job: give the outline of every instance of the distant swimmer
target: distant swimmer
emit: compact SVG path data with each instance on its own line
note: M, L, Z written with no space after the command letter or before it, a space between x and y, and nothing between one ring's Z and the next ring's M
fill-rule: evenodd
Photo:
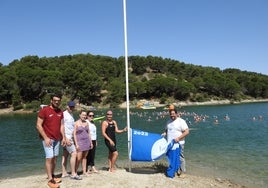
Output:
M230 120L230 118L227 113L224 117L225 120L228 121Z

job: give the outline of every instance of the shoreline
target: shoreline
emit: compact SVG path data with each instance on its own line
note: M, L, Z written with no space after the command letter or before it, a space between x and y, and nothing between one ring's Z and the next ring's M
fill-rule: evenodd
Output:
M254 103L268 102L268 99L250 99L238 101L232 101L225 99L227 100L213 100L202 102L195 102L185 101L170 103L172 104L177 108L179 108L187 106L203 106L216 105L220 105L237 104ZM151 101L154 105L154 106L158 108L167 106L169 104L161 104L158 102ZM123 108L127 108L126 101L119 106L119 107L125 109Z
M90 174L89 176L81 176L83 180L73 180L69 178L62 178L62 182L60 185L61 187L66 188L76 187L81 188L89 186L98 187L123 188L127 187L156 188L168 187L171 188L175 187L196 188L196 187L201 188L215 187L220 188L245 188L245 186L240 185L230 181L231 180L209 177L199 176L188 174L183 178L176 177L172 178L169 178L164 175L164 173L158 171L152 168L147 168L139 167L137 168L132 168L131 173L127 169L121 168L117 169L116 172L112 173L103 168L97 173ZM47 187L47 183L46 174L45 174L13 178L4 179L0 179L0 187L8 187L12 188L19 187ZM62 174L56 174L59 176Z
M214 100L203 102L193 102L185 101L170 103L172 104L177 108L181 108L187 106L200 106L219 105L238 104L251 103L268 102L268 99L248 99L237 102L239 101L221 100ZM20 109L22 110L13 111L13 108L11 107L7 108L0 109L0 115L7 114L18 114L35 113L31 110L26 110ZM158 102L152 101L152 102L156 108L159 108L167 106L169 104L161 104ZM125 109L127 108L126 102L121 103L118 108ZM136 108L135 106L131 106L130 109ZM97 109L107 109L101 107Z

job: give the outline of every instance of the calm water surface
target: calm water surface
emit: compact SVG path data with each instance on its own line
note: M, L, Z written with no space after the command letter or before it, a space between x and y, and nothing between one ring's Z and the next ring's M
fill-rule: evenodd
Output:
M204 175L230 179L235 182L250 187L267 187L268 183L268 103L252 103L250 104L211 106L184 107L180 110L182 113L182 117L187 120L191 131L186 140L185 153L187 161L187 167L188 173L198 175ZM37 114L10 114L10 115L0 115L0 124L1 128L0 137L0 177L2 178L25 176L37 174L44 174L44 153L35 127ZM163 108L153 110L143 110L131 109L131 127L134 128L156 133L162 133L165 127L165 123L169 118ZM98 146L96 160L96 166L100 168L107 166L107 150L103 142L100 131L100 122L96 122L98 130ZM127 138L127 134L117 134L119 155L118 164L120 166L128 165ZM120 128L126 127L126 110L114 110L114 119L116 119ZM199 122L195 122L194 116L207 117ZM60 161L60 157L57 166L57 172L61 173ZM95 114L100 116L105 113L102 111L96 111ZM229 120L223 119L227 114L230 118ZM214 125L215 118L219 123ZM77 114L74 115L78 118Z

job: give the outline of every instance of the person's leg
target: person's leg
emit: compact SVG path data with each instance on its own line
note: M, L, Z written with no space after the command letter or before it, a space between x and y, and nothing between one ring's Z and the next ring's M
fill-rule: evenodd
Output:
M46 167L46 171L48 179L49 180L53 179L53 172L52 174L53 164L52 166L53 162L53 158L46 158L45 165Z
M84 175L87 175L86 166L87 168L87 157L88 151L84 151L83 153L82 151L82 170Z
M76 165L76 169L75 167L76 170L74 171L78 172L79 166L81 162L82 158L82 152L78 151L80 152L77 152Z
M109 171L111 172L115 170L115 163L117 159L118 153L116 147L116 145L110 145L110 143L109 142L105 140L105 143L109 150L108 159Z
M58 178L54 178L54 171L56 164L56 156L58 156L59 152L59 142L55 141L53 141L51 146L47 147L44 141L42 142L45 153L46 158L45 163L46 170L47 174L48 182L48 186L51 187L56 188L54 187L59 187L58 183L62 181Z
M70 141L73 143L71 145L67 146L66 147L66 151L68 152L68 156L70 153L70 164L71 174L72 176L76 176L77 175L76 168L76 160L77 154L75 146L73 142L74 141ZM66 161L67 163L67 159L66 157Z
M111 167L112 162L111 164L112 154L112 152L109 151L108 157L108 161L109 171L111 170L112 166Z
M46 168L48 177L48 181L47 185L51 188L58 188L59 186L59 184L57 184L61 182L61 179L60 178L56 178L54 175L54 171L56 162L56 157L52 157L54 158L47 158L46 161Z
M54 172L56 167L57 157L58 156L54 156L52 159L52 175L54 179Z
M54 155L52 162L52 175L53 179L57 182L61 182L61 179L60 178L56 178L54 172L56 167L57 159L57 158L59 154L60 141L55 141L54 139L53 144L53 157Z
M181 163L180 170L182 173L186 173L186 161L184 155L184 145L180 145L181 149L180 154L180 161Z
M90 161L91 170L96 173L97 172L98 172L95 168L95 160L96 146L96 140L91 141L93 142L93 147L91 151L91 163Z
M70 178L76 180L82 180L82 178L78 175L77 171L79 167L80 162L79 161L77 165L77 156L80 157L77 153L74 145L73 145L69 147L68 146L68 150L71 156L70 158L70 162L71 174ZM80 156L81 154L83 152L80 152ZM79 160L81 161L80 158Z
M45 153L45 166L48 180L52 180L53 179L52 175L53 177L52 168L53 170L52 164L54 163L52 163L54 155L53 150L53 145L49 146L49 147L45 145L45 143L46 142L42 141L43 148Z
M115 169L115 165L118 155L118 151L116 151L112 153L111 158L111 166L110 171L113 172L114 172L116 168Z
M67 162L69 153L64 147L62 157L62 177L64 177L68 176L67 167ZM70 159L71 161L71 158Z
M77 175L76 167L76 163L77 153L76 152L72 152L71 154L70 161L71 175L73 176Z
M86 169L89 174L90 170L89 166L91 166L92 161L91 163L92 159L92 150L93 149L89 150L86 158L87 158L87 160Z

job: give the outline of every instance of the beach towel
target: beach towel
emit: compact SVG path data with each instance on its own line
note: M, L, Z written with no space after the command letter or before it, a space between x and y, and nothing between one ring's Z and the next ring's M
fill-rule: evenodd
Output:
M168 160L169 166L166 171L166 176L172 178L176 177L175 176L175 172L176 174L180 167L180 148L178 143L174 143L174 139L173 141L173 145L171 149L170 147L169 151L168 149L166 155Z

